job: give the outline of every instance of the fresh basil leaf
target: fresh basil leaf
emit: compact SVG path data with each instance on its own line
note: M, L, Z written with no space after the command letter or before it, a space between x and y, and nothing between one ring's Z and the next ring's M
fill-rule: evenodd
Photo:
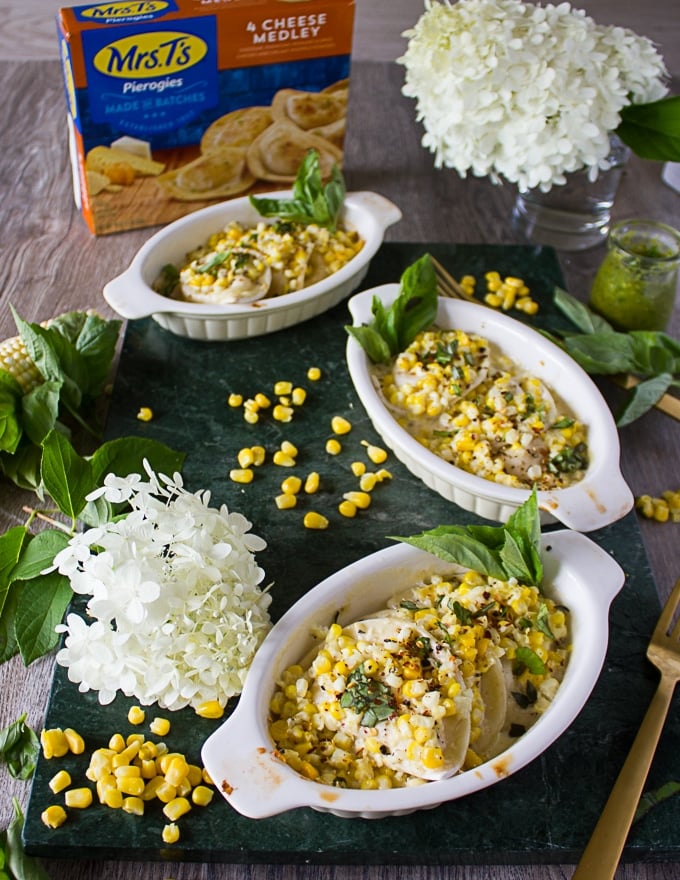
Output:
M391 356L390 349L383 336L372 327L368 326L357 326L347 325L346 329L349 334L356 339L373 363L388 363Z
M13 798L14 817L7 830L6 837L6 846L7 866L14 880L49 880L49 876L42 867L38 859L25 854L21 837L24 820L20 805L17 800Z
M587 334L598 332L602 333L614 331L611 325L603 318L591 310L579 300L560 287L555 287L553 301L566 317L574 323L578 329Z
M506 579L505 570L496 552L469 534L465 527L451 526L441 526L411 537L389 536L393 539L409 544L432 554L441 559L502 580Z
M644 104L633 104L623 107L621 111L621 121L615 132L640 158L652 160L680 162L680 96L670 96L657 101Z
M93 488L98 487L107 473L113 473L122 478L134 473L144 474L144 459L148 461L152 469L157 473L172 474L181 470L185 457L185 453L177 451L159 441L150 438L128 436L105 442L97 448L90 460L92 472Z
M55 630L56 625L60 623L73 595L68 578L56 572L48 574L23 582L18 597L14 625L15 638L25 666L47 653L56 646L59 637Z
M0 760L4 761L11 776L21 780L29 779L34 771L40 746L38 738L30 726L26 724L26 713L0 732Z
M617 427L623 427L628 425L649 411L666 392L671 385L673 378L670 374L662 374L641 382L634 387L630 396L616 419Z
M626 373L631 371L635 362L635 356L633 342L628 334L613 333L595 333L588 335L578 335L565 337L564 346L566 350L587 372L614 375L620 373Z
M50 567L57 553L64 549L69 541L69 535L58 529L45 529L34 536L27 542L21 555L11 573L11 581L30 580L40 576L41 572Z
M41 469L41 476L46 490L53 499L61 512L75 520L86 503L86 496L96 487L91 463L77 454L69 440L57 431L53 431L44 439Z
M59 414L59 403L62 383L58 381L46 381L30 391L22 400L22 413L24 427L27 435L34 444L40 445L49 432L55 427Z
M541 632L554 641L555 637L550 628L549 623L549 611L547 606L545 603L541 603L536 619L536 628Z
M545 664L541 659L532 649L525 647L517 647L514 660L516 666L527 669L531 675L541 675L545 674L546 670Z

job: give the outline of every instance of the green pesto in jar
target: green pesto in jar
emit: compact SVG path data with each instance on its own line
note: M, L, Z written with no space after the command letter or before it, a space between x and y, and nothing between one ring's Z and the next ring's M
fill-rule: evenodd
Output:
M670 227L649 221L625 221L612 228L608 241L608 251L594 279L589 302L590 307L608 320L617 330L665 330L674 306L677 282L678 263L680 259L680 233Z

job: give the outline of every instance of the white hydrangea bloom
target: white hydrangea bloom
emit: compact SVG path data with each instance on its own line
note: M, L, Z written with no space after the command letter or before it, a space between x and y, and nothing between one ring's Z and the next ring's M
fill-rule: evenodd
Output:
M422 144L434 153L436 167L452 167L464 178L468 172L499 182L501 178L517 184L521 192L538 187L544 191L565 182L565 174L585 167L593 179L607 166L611 133L619 126L624 105L656 101L666 94L664 62L650 41L625 28L599 26L582 10L572 9L569 3L542 7L516 0L460 0L455 4L425 0L426 9L414 27L403 35L410 41L400 61L406 70L403 94L416 99L417 118L425 127Z
M162 708L175 709L215 699L223 705L241 690L253 656L271 626L268 610L272 598L260 586L264 576L253 555L267 546L262 539L250 533L251 523L241 514L209 506L210 492L190 493L183 489L181 478L153 474L147 466L148 481L135 474L125 478L106 477L103 488L92 495L114 502L126 500L133 509L125 518L75 536L54 559L55 568L68 577L75 592L90 596L87 606L88 621L73 613L56 629L66 634L63 648L57 653L57 662L68 668L68 676L82 691L95 690L102 705L111 701L119 691L145 705L157 702Z

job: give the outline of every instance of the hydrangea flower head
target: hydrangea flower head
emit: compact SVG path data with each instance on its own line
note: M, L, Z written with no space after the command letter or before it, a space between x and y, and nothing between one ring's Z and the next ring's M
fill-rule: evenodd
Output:
M592 178L609 166L610 137L621 121L620 110L629 104L656 101L666 94L664 62L650 41L622 27L601 26L568 3L540 6L518 0L459 0L455 4L425 0L426 9L414 27L403 35L409 40L405 54L399 60L406 72L403 94L416 99L417 118L425 127L422 144L434 153L436 166L454 168L461 176L472 175L516 183L521 192L537 187L544 191L565 182L567 173L586 168Z
M97 690L100 703L109 703L119 691L147 706L155 701L163 708L176 709L214 699L222 704L241 691L252 658L271 625L268 609L272 597L259 587L265 575L253 556L267 545L250 531L251 523L240 514L209 506L209 492L190 493L183 488L179 473L170 478L147 471L147 482L137 473L125 478L111 477L91 497L103 497L114 503L126 500L132 511L125 517L75 536L53 561L59 572L69 577L74 592L89 596L86 613L91 622L72 612L57 629L66 634L63 648L57 653L57 662L68 668L69 679L79 684L80 691Z

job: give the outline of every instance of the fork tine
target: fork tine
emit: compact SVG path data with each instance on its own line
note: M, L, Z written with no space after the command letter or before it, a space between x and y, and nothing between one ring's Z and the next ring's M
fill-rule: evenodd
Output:
M674 587L668 599L663 608L655 629L654 636L667 636L675 614L680 604L680 577L676 582ZM676 631L680 625L680 620L674 631L673 636L678 637Z
M434 267L437 278L439 291L444 295L453 298L462 299L467 301L480 303L479 301L465 291L461 286L436 258L431 257L431 261Z

